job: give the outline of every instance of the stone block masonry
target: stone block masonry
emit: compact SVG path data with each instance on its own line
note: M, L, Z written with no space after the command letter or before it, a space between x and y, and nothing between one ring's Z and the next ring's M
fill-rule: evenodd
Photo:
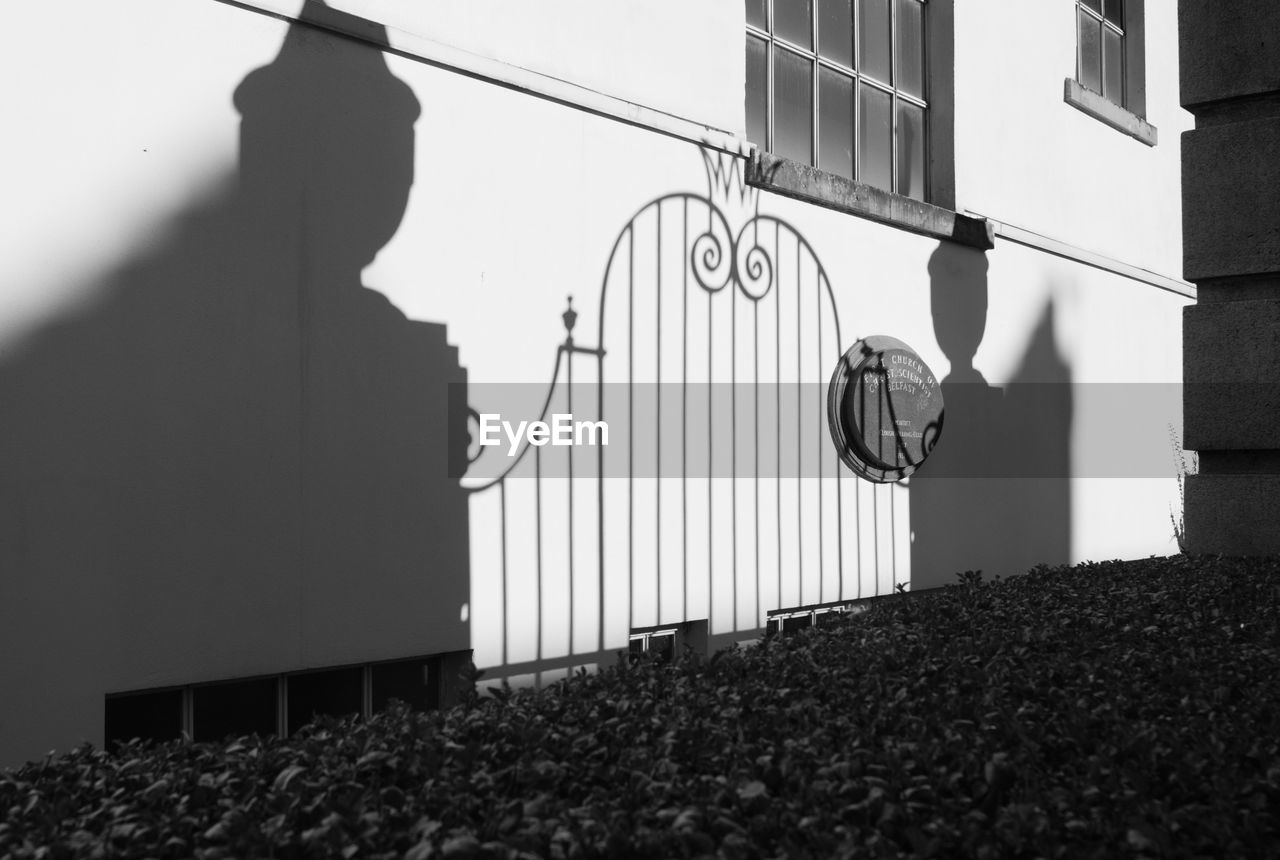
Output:
M1187 479L1185 523L1189 551L1238 555L1280 554L1280 142L1280 4L1225 0L1179 0L1180 93L1182 105L1196 117L1196 128L1184 133L1182 143L1184 276L1197 284L1198 302L1185 310L1183 333L1185 446L1200 453L1200 474Z

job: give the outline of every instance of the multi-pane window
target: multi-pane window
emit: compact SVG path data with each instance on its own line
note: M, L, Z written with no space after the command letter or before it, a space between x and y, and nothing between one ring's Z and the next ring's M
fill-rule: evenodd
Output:
M746 0L747 131L749 139L769 152L865 183L923 200L926 193L926 122L925 3L921 0Z
M108 745L133 738L162 741L176 739L186 732L196 741L217 740L233 735L254 735L293 734L317 716L367 716L387 709L393 699L402 701L414 710L430 710L440 707L443 661L458 656L448 654L313 671L111 695L105 701L105 741Z
M769 613L767 629L769 633L785 635L800 630L822 625L847 613L865 611L850 604L829 604L805 609L791 609L777 610Z
M1078 51L1077 56L1077 79L1082 86L1121 106L1126 106L1124 0L1078 0L1076 6Z
M632 660L648 657L662 663L670 663L674 658L677 651L677 628L666 628L664 629L653 629L642 632L633 632L629 638L629 655Z

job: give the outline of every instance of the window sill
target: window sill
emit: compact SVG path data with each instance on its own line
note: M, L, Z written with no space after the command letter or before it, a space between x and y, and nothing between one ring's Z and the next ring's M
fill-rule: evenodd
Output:
M1152 147L1157 144L1158 134L1157 128L1140 117L1100 95L1084 87L1073 78L1066 78L1064 85L1064 101L1107 125Z
M748 163L747 178L748 185L931 237L950 241L982 250L994 247L993 227L986 221L850 180L822 170L757 150Z

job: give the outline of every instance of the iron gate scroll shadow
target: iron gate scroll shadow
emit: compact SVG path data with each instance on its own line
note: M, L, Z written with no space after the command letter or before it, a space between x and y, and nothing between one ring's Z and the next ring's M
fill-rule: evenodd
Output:
M0 708L0 733L17 749L45 749L81 734L83 713L102 712L104 692L468 648L469 630L459 611L469 598L466 497L450 474L447 417L447 385L466 381L442 326L409 321L381 295L361 285L361 271L398 229L413 178L414 126L431 127L408 87L392 76L377 49L325 35L303 23L291 26L275 61L248 76L233 96L242 121L240 170L216 197L182 215L155 246L99 280L93 304L33 334L0 363L0 523L0 689L44 689L57 714L46 727Z
M619 232L605 265L594 345L579 342L591 321L576 321L556 355L549 387L518 420L545 420L568 408L576 419L605 420L613 437L606 449L526 447L471 471L475 658L491 679L507 677L538 684L579 667L613 659L631 629L708 618L713 645L763 628L769 610L889 593L908 564L902 487L862 483L838 460L825 425L827 379L846 347L829 282L814 249L790 223L758 212L755 192L744 184L737 159L706 152L707 194L675 193L651 200Z
M1070 367L1059 353L1054 333L1052 300L1046 305L1009 385L993 387L972 364L988 325L987 259L983 253L942 242L930 258L932 314L937 341L952 366L941 384L947 409L945 434L924 468L911 479L912 587L917 590L956 583L957 572L981 569L988 578L1024 572L1037 564L1066 564L1071 556L1070 436L1073 404Z

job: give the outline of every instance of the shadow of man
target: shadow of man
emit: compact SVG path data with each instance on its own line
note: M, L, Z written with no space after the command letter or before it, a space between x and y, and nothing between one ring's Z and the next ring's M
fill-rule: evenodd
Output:
M312 640L318 661L336 661L374 628L406 654L418 653L437 640L455 650L469 647L462 609L469 597L467 504L455 478L464 471L463 433L449 433L449 383L466 383L442 326L410 322L380 294L362 286L361 272L398 231L412 186L418 102L409 87L390 73L380 52L339 40L301 24L291 28L275 62L250 74L234 94L243 118L241 180L245 205L271 246L265 256L299 283L303 550L305 639ZM312 12L338 19L344 15L315 5Z
M469 539L466 497L455 478L465 466L464 432L450 434L449 385L466 379L441 325L413 322L360 281L362 270L399 229L413 181L414 126L421 109L410 88L390 73L381 51L310 27L311 15L342 15L312 2L302 23L291 26L274 62L248 75L233 96L242 117L240 174L218 196L174 219L155 248L102 277L93 303L32 335L0 363L0 529L0 688L41 693L61 717L0 724L18 745L63 744L83 733L83 713L102 710L103 693L469 648Z

